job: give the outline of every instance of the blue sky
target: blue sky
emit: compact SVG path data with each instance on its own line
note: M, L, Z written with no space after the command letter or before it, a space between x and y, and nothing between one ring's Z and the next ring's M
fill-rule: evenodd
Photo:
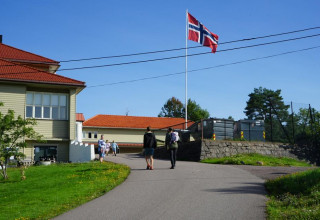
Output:
M3 43L59 61L65 60L126 54L185 47L185 15L186 9L211 31L219 35L219 43L240 39L279 33L320 26L320 2L316 0L304 1L291 0L245 1L165 1L117 1L93 0L89 1L39 0L0 0L0 32L3 36ZM273 90L280 89L285 102L293 102L304 108L309 103L319 111L320 77L320 48L312 50L261 60L189 73L188 78L188 97L195 101L203 108L208 110L211 117L227 118L229 116L239 119L246 117L243 112L250 92L261 86ZM62 75L86 82L87 87L77 97L77 112L84 113L86 119L98 114L130 115L135 116L157 116L165 102L173 96L184 102L185 96L185 83L184 74L137 82L95 87L93 86L185 71L185 58L154 62L101 68L57 72ZM208 67L287 52L316 46L320 46L320 37L306 39L271 45L191 57L188 60L188 70ZM184 55L184 50L175 52L81 62L61 63L60 69L117 63ZM310 31L248 42L219 45L218 50L316 34L320 34L320 29ZM189 49L188 54L209 52L210 48L204 47L195 49ZM196 42L188 41L188 46L198 46Z

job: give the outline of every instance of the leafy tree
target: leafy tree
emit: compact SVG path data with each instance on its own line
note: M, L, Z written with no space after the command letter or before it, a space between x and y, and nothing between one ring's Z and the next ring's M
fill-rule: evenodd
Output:
M278 122L287 122L289 117L288 111L289 105L285 105L282 98L281 94L281 90L277 90L275 91L260 87L254 89L254 92L249 94L249 100L247 101L247 105L244 112L249 119L260 120L264 120L265 123L266 137L267 140L276 141L286 141L288 138L284 135L286 130L283 130L283 125Z
M282 96L280 95L281 91L282 90L277 90L275 91L260 87L254 89L254 92L249 94L249 100L247 101L247 105L244 112L249 119L259 120L265 120L270 116L270 112L271 110L271 114L275 114L282 119L287 117L288 115L288 109L290 106L284 104Z
M187 109L188 119L194 121L200 121L198 120L209 118L210 114L209 113L206 109L202 109L196 102L189 99L188 102ZM183 115L185 116L185 110Z
M0 165L2 169L1 174L4 179L8 179L7 171L7 167L10 157L13 156L19 159L26 157L20 150L21 148L25 148L26 146L25 138L30 138L28 139L39 141L37 142L42 142L42 136L35 132L32 126L36 125L36 121L33 119L23 119L20 115L15 119L14 111L9 109L7 114L3 114L0 110ZM0 102L0 106L4 106L2 102Z
M183 118L184 116L184 106L182 102L178 99L174 97L171 98L167 100L167 101L161 109L161 111L158 115L158 117L172 117Z
M229 116L228 118L229 120L233 120L235 119L231 116Z
M178 99L174 97L171 98L167 100L167 101L162 108L161 112L159 113L158 117L173 117L184 118L185 116L185 108L181 101ZM208 111L204 109L203 109L194 101L190 99L189 98L187 109L188 119L193 121L197 121L201 119L208 118L210 116Z

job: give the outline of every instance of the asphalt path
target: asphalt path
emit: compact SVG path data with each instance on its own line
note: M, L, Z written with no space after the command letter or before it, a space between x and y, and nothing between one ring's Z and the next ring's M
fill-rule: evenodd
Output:
M235 219L239 220L244 219L266 219L265 211L266 193L264 187L264 180L256 176L245 170L232 166L218 165L190 162L178 161L175 169L170 169L170 162L166 160L155 160L154 165L154 170L146 170L145 159L136 154L120 154L116 156L109 156L105 159L108 161L125 164L131 168L131 173L123 183L104 195L72 210L57 217L56 219L120 219L127 220L180 219L222 219L224 220Z

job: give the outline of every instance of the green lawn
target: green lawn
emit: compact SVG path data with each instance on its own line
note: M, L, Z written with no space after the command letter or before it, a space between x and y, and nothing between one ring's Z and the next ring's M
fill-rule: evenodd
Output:
M269 194L269 200L267 204L268 219L306 219L310 220L312 219L316 220L320 219L320 168L311 170L278 178L274 180L270 180L266 182L266 188Z
M243 164L248 165L260 165L262 164L257 162L262 162L263 167L264 166L301 166L305 167L312 166L306 162L302 161L299 161L294 159L282 157L279 158L275 157L265 156L258 154L239 154L237 155L228 157L220 158L213 158L202 160L201 162L205 163L220 164L232 164L239 165Z
M29 167L26 171L26 175L27 179L23 181L20 180L20 170L17 168L12 168L7 171L10 179L6 181L0 180L0 196L1 200L0 205L0 219L47 219L56 216L106 193L124 181L130 173L130 168L126 166L106 162L101 164L97 162L86 163L59 164L47 166L35 166Z

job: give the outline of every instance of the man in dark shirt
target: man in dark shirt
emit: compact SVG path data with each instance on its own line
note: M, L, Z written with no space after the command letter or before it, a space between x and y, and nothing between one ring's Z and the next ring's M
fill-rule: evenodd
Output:
M144 139L143 144L144 152L147 165L147 169L153 170L153 158L154 150L157 146L157 144L155 136L151 131L150 127L147 127L147 131L144 135Z

